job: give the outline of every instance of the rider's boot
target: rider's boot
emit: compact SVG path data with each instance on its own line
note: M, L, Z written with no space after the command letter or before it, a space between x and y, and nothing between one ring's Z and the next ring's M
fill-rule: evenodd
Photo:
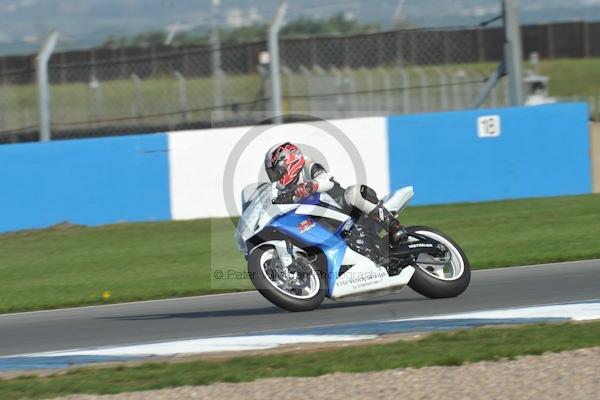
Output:
M382 227L388 231L389 239L389 243L393 245L394 244L406 241L408 237L408 233L391 212L380 202L377 206L369 215L372 218L378 222Z

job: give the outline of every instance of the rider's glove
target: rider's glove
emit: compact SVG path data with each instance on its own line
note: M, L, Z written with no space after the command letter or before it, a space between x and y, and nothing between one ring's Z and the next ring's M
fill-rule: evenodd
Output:
M309 181L311 182L303 183L299 184L294 191L294 193L295 197L300 198L305 198L316 192L318 189L318 183L314 181Z

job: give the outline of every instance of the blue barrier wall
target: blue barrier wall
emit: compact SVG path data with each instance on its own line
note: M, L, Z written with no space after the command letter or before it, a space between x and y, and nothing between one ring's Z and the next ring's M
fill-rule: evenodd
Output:
M9 145L0 146L0 179L3 189L0 198L0 232L47 227L66 221L76 224L95 225L129 221L169 220L170 216L168 150L168 143L166 134L42 143Z
M592 193L592 184L587 105L576 103L533 107L388 117L388 142L391 190L412 184L417 192L413 204L437 204ZM166 134L0 146L0 179L3 189L0 198L0 232L47 227L63 222L90 225L171 219L169 168L169 146ZM500 118L500 135L496 137L478 138L478 117L492 115Z
M414 204L436 204L564 195L571 195L591 193L592 187L588 116L587 104L574 103L530 107L389 117L388 124L391 190L410 185L416 186ZM478 138L478 117L496 115L500 117L500 137Z

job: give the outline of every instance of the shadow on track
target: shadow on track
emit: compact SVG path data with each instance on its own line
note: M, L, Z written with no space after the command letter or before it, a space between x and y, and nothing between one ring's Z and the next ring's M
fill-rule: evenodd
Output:
M174 313L149 314L141 315L130 315L118 317L107 317L97 318L101 320L132 321L147 320L176 319L182 319L191 318L195 319L208 318L220 318L250 316L273 315L281 314L286 315L303 314L301 313L292 313L281 309L275 306L245 309L238 309ZM428 299L421 297L414 297L416 298L368 300L347 302L342 303L330 301L325 302L317 309L309 313L326 312L330 310L340 309L344 309L352 307L364 307L395 303L399 303L423 301L428 301Z

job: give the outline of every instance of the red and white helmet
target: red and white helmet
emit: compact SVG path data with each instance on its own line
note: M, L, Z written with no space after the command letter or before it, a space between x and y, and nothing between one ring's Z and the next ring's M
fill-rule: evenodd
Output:
M288 142L273 146L266 154L265 159L265 168L268 176L271 182L278 181L283 187L287 187L296 183L298 179L305 162L304 157L298 146Z

